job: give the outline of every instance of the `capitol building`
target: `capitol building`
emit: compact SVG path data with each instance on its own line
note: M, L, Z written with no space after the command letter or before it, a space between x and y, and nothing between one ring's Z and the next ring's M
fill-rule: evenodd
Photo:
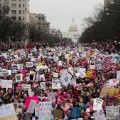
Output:
M75 25L74 20L73 18L72 23L69 28L68 33L63 33L63 37L65 37L70 39L75 43L77 43L80 36L80 32L78 31L78 27Z

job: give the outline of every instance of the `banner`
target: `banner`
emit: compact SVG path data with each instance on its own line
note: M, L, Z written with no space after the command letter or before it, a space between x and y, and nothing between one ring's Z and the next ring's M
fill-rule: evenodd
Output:
M0 120L17 120L17 118L14 107L13 103L9 104L8 104L0 106Z
M98 111L102 109L103 100L98 98L95 98L93 104L93 110Z
M12 88L12 80L0 80L0 84L2 88Z
M39 113L38 114L39 120L51 120L51 112L52 106L52 102L40 102L38 111L35 111Z
M107 119L113 120L111 119L116 120L120 120L119 115L119 106L106 106L106 115Z

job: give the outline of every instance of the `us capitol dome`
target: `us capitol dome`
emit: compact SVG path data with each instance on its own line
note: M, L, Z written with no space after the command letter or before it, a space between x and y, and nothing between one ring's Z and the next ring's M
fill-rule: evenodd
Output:
M78 40L80 36L78 32L78 29L74 22L74 18L72 21L72 25L70 25L68 32L68 36L74 43L78 42Z

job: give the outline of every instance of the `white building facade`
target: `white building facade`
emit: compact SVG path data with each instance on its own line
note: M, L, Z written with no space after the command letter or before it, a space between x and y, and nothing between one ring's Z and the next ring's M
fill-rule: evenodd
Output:
M0 0L0 13L4 12L3 11L3 7L9 7L9 11L8 14L5 15L8 16L15 20L20 20L24 22L24 23L28 23L29 21L29 0Z

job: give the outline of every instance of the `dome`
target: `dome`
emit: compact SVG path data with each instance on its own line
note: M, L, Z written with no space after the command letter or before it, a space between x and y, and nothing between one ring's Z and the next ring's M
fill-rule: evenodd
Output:
M77 32L78 32L78 28L77 27L74 23L74 19L72 25L70 25L69 30L69 32L74 32L72 33Z

